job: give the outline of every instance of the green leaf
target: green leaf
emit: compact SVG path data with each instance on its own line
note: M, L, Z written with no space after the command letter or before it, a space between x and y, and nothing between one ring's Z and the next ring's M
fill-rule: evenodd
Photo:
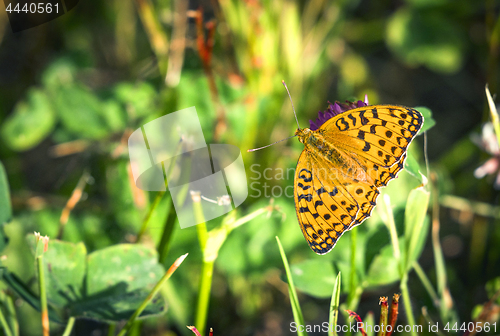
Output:
M331 297L336 278L333 266L331 261L312 259L291 266L292 274L296 288L312 296L323 298L327 298Z
M497 277L487 282L485 287L488 295L488 298L492 298L496 292L500 290L500 277ZM498 305L499 303L500 305L500 297L497 297L496 301Z
M55 61L46 68L43 73L42 78L42 82L45 88L52 92L54 92L60 88L66 86L73 85L75 75L77 71L75 64L68 59L62 58Z
M69 86L59 88L54 94L54 105L63 125L67 131L80 138L89 139L101 139L107 136L109 132L107 120L103 115L103 111L104 107L100 100L91 92L83 86Z
M9 185L5 169L3 165L0 160L0 226L10 221L12 217L12 210L10 196Z
M396 281L400 278L398 260L394 257L394 253L393 246L389 244L382 248L379 254L375 256L375 257L370 265L367 277L368 285L373 286L387 285Z
M420 167L418 162L415 158L414 156L409 153L407 153L407 157L405 161L404 166L405 170L420 181L421 184L424 184L424 180L422 175L420 171Z
M7 177L6 172L2 163L0 161L0 253L4 250L7 245L9 240L4 231L4 225L11 220L12 216L12 209L10 196L9 185Z
M421 106L415 107L415 109L421 113L424 118L424 124L418 134L422 134L432 128L436 123L432 116L432 112L429 108Z
M425 224L427 209L429 203L430 193L423 188L419 187L411 191L408 198L405 213L405 233L406 255L406 262L405 269L408 270L412 267L414 261L418 260L418 258L423 248L427 234L428 222Z
M114 92L117 100L125 104L126 110L130 117L133 119L151 114L154 108L155 98L157 93L154 87L148 83L144 82L134 84L128 83L120 83L115 87Z
M102 114L105 121L108 127L111 131L115 132L123 130L126 126L126 117L124 112L122 108L118 102L111 100L102 103Z
M16 105L12 114L8 116L3 125L1 130L2 136L7 146L12 149L18 151L25 151L39 144L53 129L56 122L56 118L53 107L48 96L44 91L37 89L30 89L27 94L27 97Z
M48 251L44 253L44 261L46 285L48 302L58 307L70 306L73 302L78 300L83 296L82 287L85 278L86 249L83 243L74 244L57 240L50 240ZM28 235L29 239L35 239L34 235Z
M7 267L0 267L0 279L7 284L12 291L13 291L29 304L31 306L38 311L41 311L40 298L31 291L26 284L25 284L14 274L8 271ZM52 322L62 323L63 321L57 313L49 305L49 317Z
M164 269L158 262L157 252L153 249L137 244L121 244L93 252L87 257L87 268L86 297L80 302L73 305L74 312L78 315L93 318L103 321L118 321L130 317L164 274ZM142 313L141 317L163 313L165 308L165 303L162 297L158 295Z
M134 200L134 191L135 185L131 185L128 173L128 161L120 160L113 164L108 164L106 171L106 188L109 195L111 209L113 212L118 224L125 229L130 230L130 229L137 230L140 228L144 212L135 205ZM138 193L142 194L147 198L148 194L141 190L136 189ZM147 206L147 202L145 202L144 206Z

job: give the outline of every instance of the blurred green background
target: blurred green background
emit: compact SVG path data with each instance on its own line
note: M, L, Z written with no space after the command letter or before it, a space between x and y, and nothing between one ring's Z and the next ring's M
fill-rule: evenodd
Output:
M104 253L110 246L123 243L144 245L166 269L183 253L190 254L162 290L167 312L135 323L132 335L192 335L185 326L199 322L203 256L196 227L180 230L168 195L138 190L132 180L126 141L131 132L152 119L193 105L197 109L207 143L234 144L242 150L250 196L233 214L206 223L211 233L235 220L245 223L223 236L215 262L205 324L219 335L288 335L293 317L283 265L274 236L279 236L291 265L305 321L311 325L328 321L330 299L337 271L342 271L341 308L354 310L364 319L378 321L378 298L400 292L406 281L416 324L481 321L498 322L500 311L498 297L484 307L500 286L500 217L499 194L495 184L500 152L486 149L487 143L476 144L483 123L490 119L484 88L487 83L493 96L498 92L500 41L499 1L490 0L312 1L221 0L203 1L163 0L128 0L98 1L81 0L76 8L56 20L22 32L12 33L6 14L0 14L0 157L7 178L1 181L0 217L3 223L3 264L37 294L34 262L26 235L36 231L53 239L84 244L87 252ZM369 220L341 238L332 252L318 257L307 246L296 219L294 201L279 191L294 184L292 170L303 147L295 138L251 154L245 151L294 135L296 125L290 103L282 84L283 78L290 89L301 128L327 107L327 101L362 100L367 93L370 103L429 107L436 125L423 136L417 137L410 150L414 163L427 178L431 192L428 214L418 233L417 266L411 265L407 273L401 272L395 259L384 205L379 205ZM408 194L422 182L405 171L383 191L389 198L402 247L411 235L404 225ZM14 303L20 335L42 335L39 314L2 281L1 309L7 317L13 315L8 302ZM77 319L72 335L112 335L107 319ZM477 179L473 171L491 158L488 177ZM412 318L401 304L399 322L406 325ZM52 334L61 334L65 324L51 323ZM424 161L425 149L429 159L429 176ZM266 180L263 174L265 168L273 178ZM341 313L339 324L349 323ZM80 202L68 205L71 196ZM63 320L73 315L62 312ZM465 333L451 330L442 333Z

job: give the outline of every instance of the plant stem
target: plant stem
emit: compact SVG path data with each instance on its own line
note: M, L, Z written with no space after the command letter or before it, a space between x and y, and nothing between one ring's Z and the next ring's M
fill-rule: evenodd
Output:
M356 310L356 305L355 301L356 293L356 254L357 232L357 228L354 228L351 232L351 260L350 281L348 297L348 306L350 310Z
M195 323L198 329L203 333L205 331L211 290L212 279L213 273L214 261L205 261L204 259L202 267L200 282L198 298L196 316Z
M140 230L137 236L137 242L140 242L147 228L150 219L153 213L159 204L162 198L165 193L165 191L158 191L155 198L149 209L149 210L144 219Z
M43 334L45 336L50 336L49 325L49 318L48 313L47 300L44 275L43 260L43 254L37 258L38 267L39 287L40 294L41 312L41 318Z
M383 196L383 203L385 207L386 213L387 218L385 219L385 223L388 228L390 233L394 256L400 266L401 264L400 260L401 258L401 254L399 244L398 236L394 219L394 215L392 209L389 195L385 194ZM402 272L403 267L400 267L400 271Z
M108 336L113 336L115 335L116 325L115 323L110 323L112 324L109 324L108 332Z
M159 261L162 265L166 260L170 246L170 243L175 226L174 226L176 218L176 213L173 208L173 202L170 196L168 204L169 208L167 212L166 220L163 229L162 237L158 246L159 257Z
M74 317L70 317L67 324L63 334L63 336L68 336L70 335L75 322L75 318Z
M3 313L1 309L0 310L0 323L4 331L6 336L13 336L12 332Z
M417 261L415 261L413 265L413 267L425 288L432 299L435 306L438 307L440 303L439 298L430 281L425 274L424 270L421 267Z
M409 325L414 326L416 325L411 305L410 296L407 284L408 277L408 273L405 273L402 278L401 280L400 287L403 299L403 301L407 317L408 323ZM419 335L415 332L413 326L412 328L411 335L413 336L417 336Z
M211 291L211 286L215 259L207 260L206 255L208 232L202 208L200 194L201 193L191 192L191 196L193 200L193 208L196 220L201 224L196 225L197 233L201 251L203 256L202 268L200 276L200 280L198 298L196 311L195 324L197 329L204 333L207 319L209 302Z
M444 256L440 242L439 231L440 233L439 205L438 201L439 197L437 175L432 173L431 177L434 196L432 215L432 243L435 262L437 286L437 291L440 297L440 306L439 304L441 318L443 322L448 322L450 314L450 311L447 307L447 305L445 293L447 289L447 277ZM481 245L472 245L475 246L483 246ZM474 238L474 231L473 236Z
M7 308L8 314L7 319L8 317L10 327L12 332L14 336L19 336L19 325L17 320L16 311L12 297L10 295L6 295Z
M142 22L150 43L153 51L156 55L161 76L165 77L167 68L169 44L167 35L158 19L159 15L155 10L153 3L149 0L136 0L139 16Z

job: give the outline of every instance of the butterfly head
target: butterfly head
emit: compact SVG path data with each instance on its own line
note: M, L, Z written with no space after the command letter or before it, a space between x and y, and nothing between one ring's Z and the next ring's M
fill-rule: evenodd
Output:
M298 136L300 142L304 144L306 143L312 132L309 128L303 128L305 129L298 128L295 133L296 136Z

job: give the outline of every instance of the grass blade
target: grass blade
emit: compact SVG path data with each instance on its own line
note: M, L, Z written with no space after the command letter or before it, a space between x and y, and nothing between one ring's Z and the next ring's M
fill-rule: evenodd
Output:
M280 241L276 235L276 238L284 265L287 278L289 286L289 291L291 304L295 322L297 327L305 325L303 316L298 299L295 287L294 286L291 272L289 266L288 261ZM307 335L304 329L302 332L298 327L297 332L298 335Z
M339 312L340 289L341 285L341 272L339 272L336 278L334 287L332 295L330 307L329 322L329 327L328 336L332 336L337 335L336 330Z

